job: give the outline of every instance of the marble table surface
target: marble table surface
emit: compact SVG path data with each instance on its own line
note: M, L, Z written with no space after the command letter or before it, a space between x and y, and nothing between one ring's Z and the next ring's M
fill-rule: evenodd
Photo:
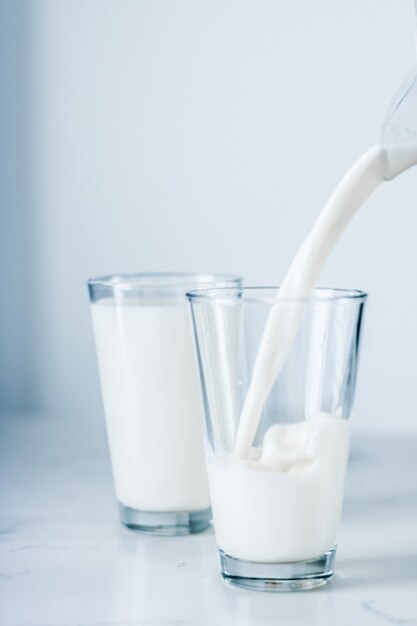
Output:
M0 626L154 626L161 625L226 626L281 625L338 626L417 625L417 436L358 435L354 436L334 580L329 585L319 590L300 593L263 593L238 589L225 583L219 575L214 535L212 531L190 537L166 538L141 535L122 528L118 521L102 424L89 425L39 416L6 418L0 424Z

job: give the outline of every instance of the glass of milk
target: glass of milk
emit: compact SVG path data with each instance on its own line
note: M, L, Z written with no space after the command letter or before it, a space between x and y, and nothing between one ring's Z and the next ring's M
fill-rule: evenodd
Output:
M185 293L191 289L203 287L237 287L241 280L235 276L196 274L166 274L117 275L88 280L93 325L115 489L122 522L131 529L167 535L181 535L204 530L210 524L211 513L203 444L203 410L189 307Z
M354 400L362 319L367 295L359 290L316 289L312 298L280 301L282 323L290 334L292 321L302 319L279 376L270 388L265 389L266 401L249 450L244 456L237 453L236 438L243 406L259 347L272 307L276 306L277 288L229 288L195 291L187 295L191 303L204 400L206 424L206 446L213 517L222 575L227 580L243 586L266 590L293 590L310 589L324 584L332 577L349 449L349 422ZM275 341L272 332L268 339Z

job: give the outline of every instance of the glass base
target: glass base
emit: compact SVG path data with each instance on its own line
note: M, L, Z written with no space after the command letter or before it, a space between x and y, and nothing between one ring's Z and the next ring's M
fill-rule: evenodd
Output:
M333 570L336 551L336 547L318 557L302 561L282 563L267 563L247 561L232 557L219 550L221 574L226 581L245 588L264 591L299 591L315 589L324 585L333 577Z
M122 523L131 530L158 535L172 536L185 535L201 532L210 527L212 517L211 508L193 512L152 512L134 509L119 503L119 510Z

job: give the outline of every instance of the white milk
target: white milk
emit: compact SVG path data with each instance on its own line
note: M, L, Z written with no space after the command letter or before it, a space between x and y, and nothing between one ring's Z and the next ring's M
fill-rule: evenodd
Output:
M384 180L389 180L417 163L417 150L411 146L387 149L376 147L364 154L348 172L330 198L294 259L278 293L276 302L271 310L261 342L239 424L233 453L225 458L211 456L209 465L213 514L218 545L227 554L244 560L264 562L289 562L317 557L333 547L336 541L342 505L344 480L349 448L349 427L347 421L321 413L302 423L289 425L277 424L268 429L261 448L252 447L265 401L289 354L303 317L307 299L311 296L324 263L353 216L363 203ZM300 299L298 305L283 307L281 300Z
M187 302L160 306L131 304L117 307L109 301L102 300L91 306L99 369L116 493L118 501L128 507L145 511L197 511L210 507L202 438L202 405Z
M276 304L272 307L261 342L241 416L234 449L236 457L243 458L247 456L256 433L264 404L276 379L285 363L299 328L306 305L305 300L291 308L280 305L280 301L291 299L305 299L311 296L325 262L354 215L363 203L383 181L391 179L417 163L417 147L412 144L408 146L397 146L389 148L374 147L363 155L350 169L337 187L318 217L312 229L297 253L287 273L277 296Z
M242 461L230 456L223 459L211 457L209 463L213 513L217 544L228 555L242 559L261 562L291 562L317 557L334 547L336 542L341 512L345 474L349 447L349 426L348 421L321 413L306 421L295 424L276 424L266 432L262 449L251 448L251 459Z

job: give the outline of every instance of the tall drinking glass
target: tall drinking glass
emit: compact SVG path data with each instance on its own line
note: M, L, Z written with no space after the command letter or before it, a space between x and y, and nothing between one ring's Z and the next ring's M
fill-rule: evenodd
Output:
M192 288L216 286L239 286L239 278L232 276L196 274L138 274L110 276L88 280L92 317L115 488L122 522L133 529L161 534L186 534L203 530L210 524L211 513L203 446L203 410L189 308L185 293Z
M303 306L302 321L284 366L269 395L249 451L243 458L236 453L235 444L242 409L263 332L271 309L276 305L277 288L233 288L195 291L187 295L191 303L205 408L206 428L206 448L214 523L222 576L235 584L266 590L293 590L314 588L327 582L332 577L349 447L349 422L354 400L361 326L366 298L364 292L318 288L311 300L284 300L278 305L285 308L285 321L296 318Z

